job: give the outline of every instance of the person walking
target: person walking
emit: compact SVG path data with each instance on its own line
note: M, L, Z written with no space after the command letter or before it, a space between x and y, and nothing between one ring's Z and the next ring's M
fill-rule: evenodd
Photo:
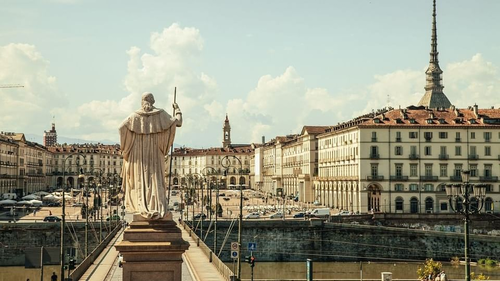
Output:
M58 277L54 271L51 277L51 281L57 281Z

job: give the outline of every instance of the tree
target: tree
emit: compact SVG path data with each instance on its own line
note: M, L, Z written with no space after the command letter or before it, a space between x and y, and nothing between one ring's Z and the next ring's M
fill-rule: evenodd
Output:
M426 259L426 260L423 266L418 268L417 271L418 278L421 280L426 280L429 275L431 276L432 280L441 272L442 264L441 262L434 261L431 257L431 259Z

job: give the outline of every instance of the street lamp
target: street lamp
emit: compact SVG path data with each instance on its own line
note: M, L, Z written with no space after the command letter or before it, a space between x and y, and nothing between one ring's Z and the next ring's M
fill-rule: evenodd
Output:
M81 154L77 153L79 154L69 154L63 161L63 180L62 191L63 189L62 196L62 213L61 226L60 233L61 231L60 252L61 263L60 266L60 275L62 278L62 280L64 280L65 272L64 274L65 258L65 250L64 246L65 234L64 228L65 229L65 195L65 183L67 186L67 183L65 179L65 165L66 161L74 155L78 157L78 161L81 156L84 160L84 165L85 163L85 156ZM76 170L79 171L79 169Z
M240 254L237 259L237 280L241 280L241 251L242 221L242 215L243 209L242 211L243 203L243 191L242 186L240 182L243 169L241 160L237 157L233 155L226 155L221 159L221 163L223 167L227 169L231 166L231 162L229 159L230 157L238 161L240 165L239 176L240 174L240 179L238 179L240 194L239 211L238 236L238 242L239 250Z
M201 170L202 174L206 175L205 176L205 179L207 179L207 174L209 177L208 176L207 186L207 190L209 194L209 208L210 206L209 217L210 221L212 221L212 213L211 209L212 205L212 185L213 181L211 179L210 175L214 175L218 172L212 167L207 166ZM217 193L215 210L215 214L214 235L214 246L213 250L215 254L216 253L217 243L216 238L217 240L217 225L218 197L218 186L217 189ZM211 174L209 171L205 171L208 169L212 170L211 171Z
M465 273L465 280L470 281L470 274L469 245L469 223L470 219L469 216L480 212L484 204L486 192L486 184L471 184L469 181L471 171L465 170L461 172L462 180L461 184L445 184L446 193L449 199L450 208L456 213L464 214L464 219L465 239L464 243ZM476 201L475 207L471 208L471 204L473 200ZM456 204L460 201L462 201L463 208ZM453 205L455 202L455 208Z

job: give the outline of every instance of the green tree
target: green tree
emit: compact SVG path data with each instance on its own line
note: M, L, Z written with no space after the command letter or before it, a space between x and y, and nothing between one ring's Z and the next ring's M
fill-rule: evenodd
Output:
M425 264L424 262L423 267L419 267L417 270L417 274L419 279L422 280L426 280L429 275L431 275L433 281L437 274L441 273L442 263L440 262L435 261L431 258L432 259L426 259Z

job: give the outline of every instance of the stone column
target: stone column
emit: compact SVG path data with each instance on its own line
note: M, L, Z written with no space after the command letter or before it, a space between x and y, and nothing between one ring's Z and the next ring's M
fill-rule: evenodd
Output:
M172 214L168 213L163 219L155 220L148 220L143 218L139 215L134 215L133 223L125 230L123 240L114 247L123 255L123 281L154 281L158 280L175 281L181 281L182 277L182 255L189 247L189 243L182 239L181 232L172 219Z

